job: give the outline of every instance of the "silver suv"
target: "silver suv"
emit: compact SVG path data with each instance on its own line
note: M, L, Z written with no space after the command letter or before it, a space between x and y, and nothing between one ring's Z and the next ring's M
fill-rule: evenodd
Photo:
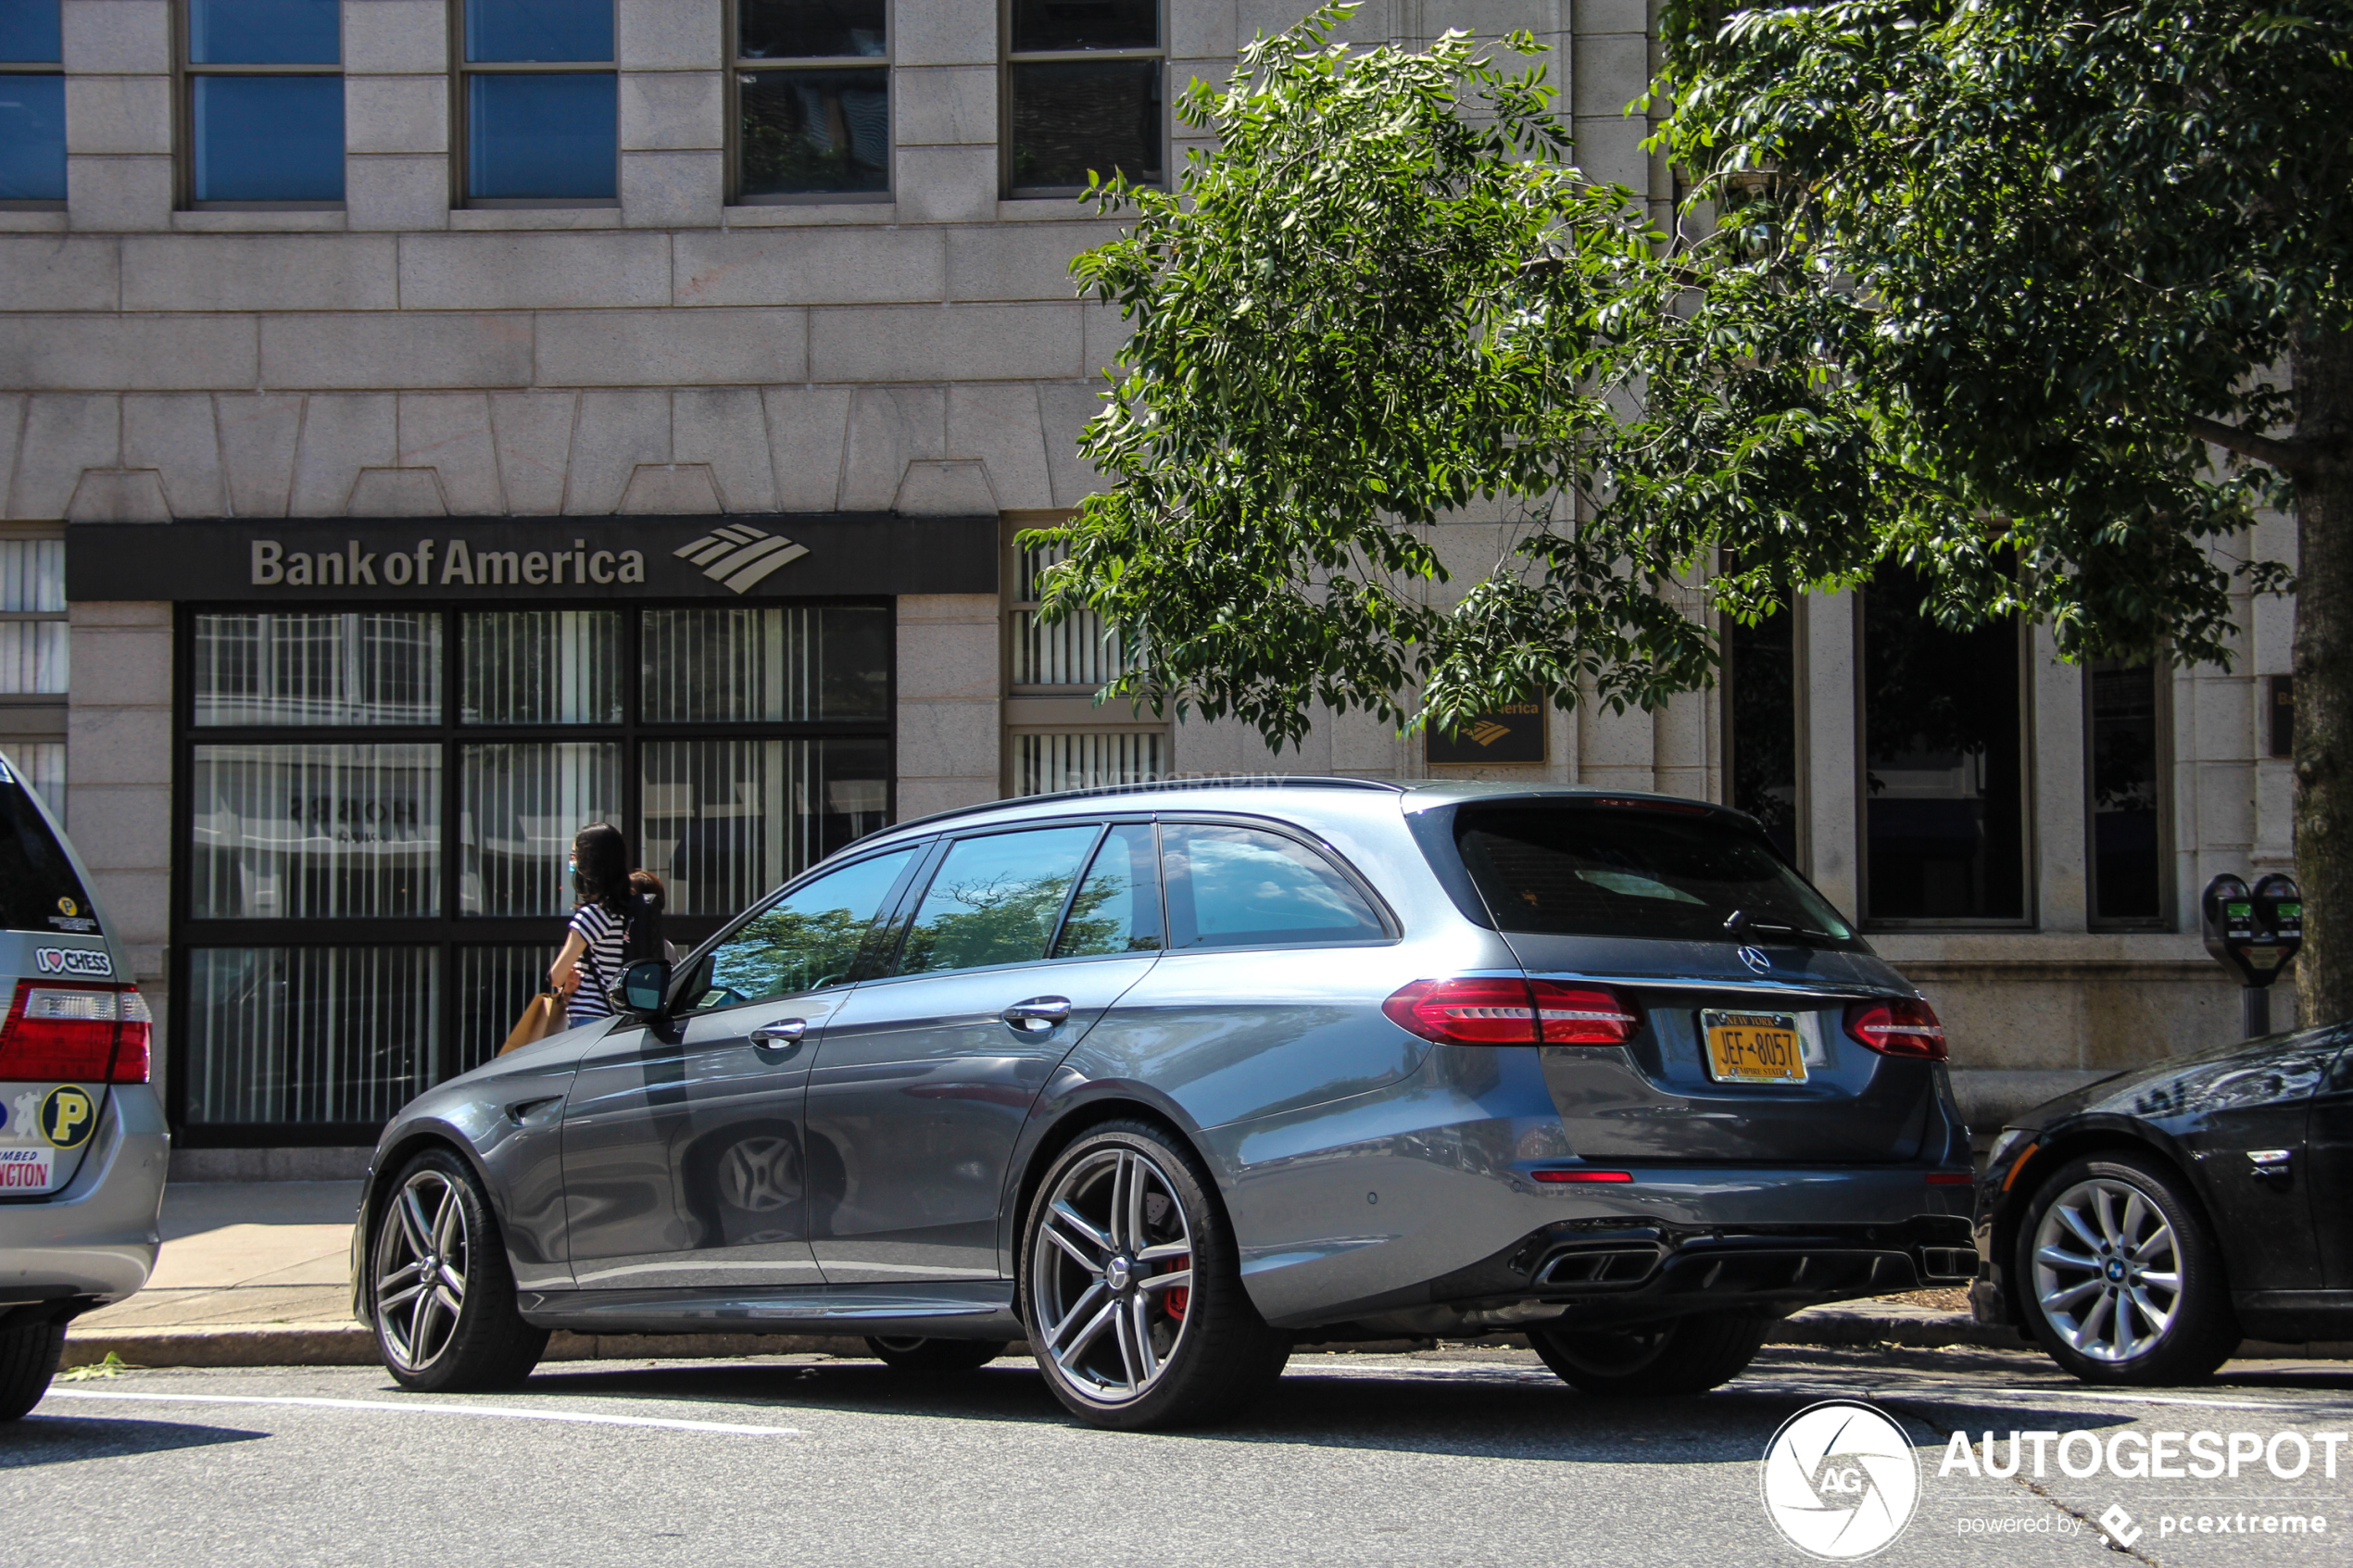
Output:
M149 1083L150 1020L120 947L90 893L87 873L54 821L6 757L0 755L0 979L8 997L0 1026L0 1420L16 1420L40 1399L58 1364L67 1323L82 1312L126 1298L143 1286L155 1263L170 1142L165 1118Z
M629 1014L525 1047L420 1097L383 1135L355 1239L356 1305L397 1380L420 1389L491 1386L527 1374L552 1329L861 1336L887 1361L937 1374L977 1365L1025 1337L1053 1391L1083 1420L1127 1428L1202 1420L1236 1409L1272 1382L1295 1341L1523 1331L1565 1380L1592 1394L1698 1392L1737 1374L1776 1318L1810 1304L1969 1279L1971 1174L1934 1014L1739 812L1704 803L1614 791L1243 779L1014 800L900 825L849 847L755 908L679 965L637 965L620 990Z

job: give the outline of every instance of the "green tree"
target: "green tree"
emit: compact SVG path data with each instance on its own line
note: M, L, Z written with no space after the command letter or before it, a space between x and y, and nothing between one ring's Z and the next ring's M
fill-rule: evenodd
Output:
M1124 369L1081 446L1111 482L1050 538L1070 553L1045 579L1049 614L1088 608L1126 628L1137 660L1110 696L1249 721L1276 745L1301 737L1314 704L1446 726L1504 701L1653 705L1712 679L1714 610L1746 619L1899 560L1925 581L1924 611L1957 630L2018 613L2049 620L2064 654L2229 662L2233 574L2279 592L2285 573L2239 549L2257 508L2293 505L2299 523L2297 845L2310 910L2299 975L2311 1017L2353 1015L2353 10L2340 0L2125 0L2099 6L2020 0L1863 0L1747 12L1670 0L1654 104L1689 196L1661 232L1634 194L1578 172L1540 68L1507 71L1453 34L1423 53L1344 46L1345 5L1252 47L1228 89L1194 88L1177 112L1218 139L1165 194L1114 181L1100 195L1135 221L1073 270L1134 323ZM1499 502L1534 518L1460 594L1441 593L1432 523Z

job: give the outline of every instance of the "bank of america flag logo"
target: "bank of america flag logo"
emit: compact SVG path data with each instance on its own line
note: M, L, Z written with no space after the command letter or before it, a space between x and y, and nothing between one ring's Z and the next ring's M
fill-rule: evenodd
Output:
M737 595L744 594L780 568L810 553L807 547L785 538L740 524L722 527L676 550L673 555L702 568L705 576L726 586Z

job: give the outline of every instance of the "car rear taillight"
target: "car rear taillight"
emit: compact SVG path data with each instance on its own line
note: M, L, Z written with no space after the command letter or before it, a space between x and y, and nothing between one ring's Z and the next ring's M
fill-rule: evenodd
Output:
M83 983L63 985L19 979L6 1021L0 1021L0 1081L56 1080L86 1083L145 1083L149 1077L151 1014L135 986Z
M1888 1055L1940 1060L1948 1058L1944 1031L1930 1004L1916 998L1892 998L1851 1003L1845 1011L1845 1032L1861 1044Z
M1495 977L1465 977L1442 980L1418 980L1400 989L1383 1003L1384 1014L1413 1034L1441 1043L1473 1045L1621 1044L1631 1037L1638 1018L1612 991L1575 986L1554 981Z

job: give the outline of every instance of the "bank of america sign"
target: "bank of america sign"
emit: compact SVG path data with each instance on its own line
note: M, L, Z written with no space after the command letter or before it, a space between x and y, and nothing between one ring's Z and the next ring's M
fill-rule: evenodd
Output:
M705 576L741 596L780 568L810 553L807 548L788 539L738 523L722 527L673 552L674 556L701 568Z

